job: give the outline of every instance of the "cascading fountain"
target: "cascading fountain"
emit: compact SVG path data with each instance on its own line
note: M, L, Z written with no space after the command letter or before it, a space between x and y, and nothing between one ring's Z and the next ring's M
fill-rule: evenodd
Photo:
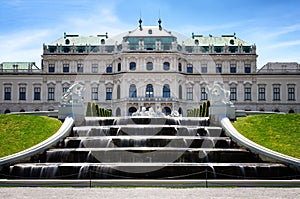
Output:
M287 167L281 164L273 163L264 163L248 151L238 147L225 135L220 127L209 126L209 118L162 117L155 117L152 112L151 116L139 116L114 118L86 117L84 125L74 127L72 135L64 139L57 148L50 149L41 155L40 162L20 163L10 166L7 174L12 178L27 178L86 179L90 178L97 179L202 179L206 178L217 179L224 178L228 179L253 178L259 179L272 178L279 178L283 176L292 176L293 172Z
M285 165L278 163L264 162L256 155L234 143L230 138L225 135L221 127L211 125L209 117L182 117L176 111L169 116L164 116L161 112L155 113L151 108L148 112L143 108L141 112L137 112L131 117L85 117L83 122L73 128L73 132L54 148L48 150L33 159L9 166L3 167L0 174L6 178L28 179L40 179L44 178L53 179L292 179L297 173Z

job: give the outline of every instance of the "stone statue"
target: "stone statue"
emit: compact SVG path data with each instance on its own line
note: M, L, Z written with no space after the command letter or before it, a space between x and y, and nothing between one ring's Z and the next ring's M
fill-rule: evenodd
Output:
M138 43L139 47L139 50L144 50L144 41L140 40Z
M177 110L173 110L170 115L172 117L181 117L181 116Z
M223 88L222 87L219 83L215 83L212 88L207 87L208 93L208 99L212 105L222 105L231 104L231 102L229 100L230 95L230 91Z
M84 101L83 96L85 89L82 85L78 83L75 83L62 95L61 100L61 104L64 105L81 104L83 104Z
M227 117L232 120L236 119L235 111L235 107L231 101L230 103L230 91L223 88L221 84L219 83L215 83L211 89L207 87L208 93L208 100L210 100L209 114L210 120L211 122L219 125L222 117Z
M165 117L165 115L162 111L161 107L158 107L156 113L157 117Z

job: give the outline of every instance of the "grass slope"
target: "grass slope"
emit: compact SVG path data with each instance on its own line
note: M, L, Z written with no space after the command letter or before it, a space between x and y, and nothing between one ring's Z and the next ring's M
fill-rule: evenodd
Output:
M258 115L254 116L242 117L237 118L237 121L233 122L233 126L242 134L249 139L265 147L278 152L291 156L295 157L300 159L300 114L274 114L270 115Z
M61 124L59 120L53 118L37 116L15 115L0 115L0 157L6 156L21 151L37 144L46 139L52 135L60 128Z

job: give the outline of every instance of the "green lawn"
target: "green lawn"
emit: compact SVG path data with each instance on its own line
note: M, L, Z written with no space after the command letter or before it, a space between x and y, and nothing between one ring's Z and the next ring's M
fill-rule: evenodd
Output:
M0 157L6 156L23 150L35 145L46 139L52 135L60 128L61 124L59 120L53 118L47 117L36 116L16 115L6 115L0 114Z
M284 154L295 157L300 159L300 114L272 114L268 115L261 115L242 117L237 118L237 121L233 122L233 126L242 134L249 139L265 147Z

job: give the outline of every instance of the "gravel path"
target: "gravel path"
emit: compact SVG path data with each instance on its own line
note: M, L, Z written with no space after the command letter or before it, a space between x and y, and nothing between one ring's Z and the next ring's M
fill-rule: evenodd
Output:
M97 198L114 199L118 198L125 199L129 198L132 199L143 198L152 199L156 198L181 199L185 198L190 199L199 199L203 198L210 199L227 199L232 198L236 199L247 198L252 199L256 198L269 199L293 199L300 198L300 188L38 188L25 188L20 187L16 188L0 188L0 199L33 199L31 198L41 199L63 198L64 199L81 199L86 198L90 199Z

